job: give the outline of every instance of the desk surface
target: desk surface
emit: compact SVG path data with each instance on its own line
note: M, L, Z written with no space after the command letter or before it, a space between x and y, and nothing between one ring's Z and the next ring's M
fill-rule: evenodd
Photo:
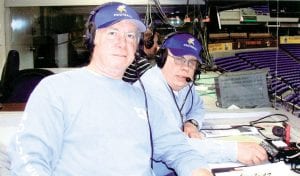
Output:
M271 117L266 119L267 120L272 120L276 121L285 119L281 116L275 114L281 114L285 115L289 118L288 122L291 126L291 141L296 142L300 142L300 118L297 117L283 110L271 108L257 108L255 109L241 109L237 110L219 109L213 109L207 110L205 117L204 123L206 123L216 125L249 125L250 120L251 121L256 120L267 115L272 115ZM281 125L281 123L277 124L276 123L270 124L267 123L262 125L266 128L265 131L268 136L270 135L274 137L272 134L272 127L275 125Z
M216 101L216 97L213 91L209 87L206 93L200 94L204 101L206 112L204 123L217 124L215 125L222 124L238 125L243 124L249 124L249 121L256 120L266 115L273 114L286 114L289 118L289 123L292 125L291 130L291 141L295 141L300 142L300 118L297 117L288 112L283 110L279 110L272 108L266 108L244 109L234 109L232 110L221 108L216 107L215 103ZM0 111L0 143L7 145L11 136L13 135L16 128L20 120L24 110L25 104L4 104L3 108ZM212 80L208 78L206 84L209 86L213 86ZM278 116L273 116L272 119L277 120L281 117ZM205 80L204 75L201 79ZM208 75L213 77L217 75L215 75Z
M246 116L249 115L249 111L245 110L232 110L228 111L224 110L217 109L213 110L209 110L206 117L213 115L223 116L224 118L214 118L205 119L205 123L222 124L228 124L232 125L237 124L244 124L246 123L250 121L248 120L254 120L258 118L259 117L250 117ZM21 119L23 112L21 111L0 111L0 144L5 144L3 145L7 146L9 142L17 128L17 126ZM299 134L300 118L292 117L290 115L290 122L292 122L292 139L299 142L300 140ZM261 115L265 113L272 113L276 112L277 113L283 112L279 110L276 110L271 108L267 108L265 109L257 109L256 112L257 114ZM239 114L244 118L233 118L232 114L236 114L235 115ZM299 176L300 174L292 173L288 176ZM274 116L274 119L276 119L276 116ZM242 139L245 140L247 139Z

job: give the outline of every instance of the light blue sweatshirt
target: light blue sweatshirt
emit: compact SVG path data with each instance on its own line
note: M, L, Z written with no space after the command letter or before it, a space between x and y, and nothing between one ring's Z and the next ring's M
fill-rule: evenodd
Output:
M143 74L141 78L146 91L152 98L158 101L163 104L162 108L176 121L178 129L181 129L182 125L181 118L180 114L176 106L171 90L166 81L161 70L158 66L154 66ZM213 163L229 161L237 161L237 142L231 142L219 141L212 139L207 139L201 140L188 138L188 142L192 145L192 147L198 151L208 162ZM188 96L185 102L181 112L183 116L183 120L184 122L189 119L195 119L199 124L199 129L201 128L205 113L204 108L203 101L200 97L195 90L195 87L191 85L188 85L179 91L174 93L178 106L181 107L188 92L191 86L191 91ZM154 169L158 176L165 174L163 167L156 163L155 166L159 167ZM140 87L139 83L137 82L133 85Z
M43 79L32 93L26 106L23 119L19 129L9 149L11 163L12 175L57 176L115 176L119 175L126 176L147 176L154 175L150 166L151 158L150 132L148 126L143 92L124 81L107 78L90 71L86 67L77 70L60 73ZM175 168L179 176L190 176L192 170L201 166L206 166L204 159L191 149L183 135L166 116L160 107L159 103L153 101L148 98L149 112L154 154L154 159L164 161L171 167Z

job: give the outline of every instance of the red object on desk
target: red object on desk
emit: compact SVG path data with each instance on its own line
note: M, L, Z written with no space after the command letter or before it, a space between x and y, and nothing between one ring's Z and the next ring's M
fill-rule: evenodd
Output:
M0 108L1 106L0 111L24 111L26 104L27 103L3 103L5 104L1 104L0 106Z
M285 133L284 140L287 145L291 144L290 143L290 137L291 139L290 134L290 130L291 128L289 124L288 123L284 123L285 131Z

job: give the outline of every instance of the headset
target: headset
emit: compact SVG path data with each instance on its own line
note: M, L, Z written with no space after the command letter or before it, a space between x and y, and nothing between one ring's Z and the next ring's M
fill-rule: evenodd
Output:
M156 33L156 29L155 27L152 31L152 35L146 40L144 40L144 45L146 49L148 49L152 48L155 42L154 43L154 38Z
M98 6L92 10L89 14L88 20L87 21L85 25L86 30L85 31L84 39L84 43L87 49L91 52L93 51L94 45L94 40L95 36L96 26L94 22L95 18L95 16L101 9L103 7L107 6L109 4L113 5L116 4L122 4L118 2L107 2L109 3L105 3L99 6Z
M163 40L160 48L159 49L155 58L157 66L160 68L162 68L164 65L166 61L166 59L168 55L167 49L165 47L165 42L170 38L175 35L179 34L183 34L184 32L175 31L175 32L170 33L165 36Z
M277 125L272 128L272 131L273 135L281 138L287 143L290 143L290 134L291 128L289 124L285 122L283 122L283 127L279 126L277 126Z
M170 33L163 38L162 44L155 57L155 59L156 63L159 68L163 68L164 65L166 61L168 55L168 51L166 47L165 49L165 42L170 38L175 35L180 34L189 34L189 33L181 31L177 31ZM199 79L201 72L201 66L199 63L195 71L193 78L193 80ZM202 51L204 50L201 50L201 53L199 53L202 59Z
M104 6L102 5L100 5L93 9L90 13L87 21L85 25L86 30L85 31L84 39L84 43L86 47L90 52L93 51L94 45L94 40L93 42L95 35L96 27L94 22L95 14L97 14L99 10Z

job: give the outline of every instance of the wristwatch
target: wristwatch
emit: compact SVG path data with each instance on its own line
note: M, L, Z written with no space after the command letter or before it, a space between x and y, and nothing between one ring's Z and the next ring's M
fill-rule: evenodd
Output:
M190 119L188 120L184 123L188 122L192 124L196 127L197 127L198 129L199 125L197 121L193 119Z

